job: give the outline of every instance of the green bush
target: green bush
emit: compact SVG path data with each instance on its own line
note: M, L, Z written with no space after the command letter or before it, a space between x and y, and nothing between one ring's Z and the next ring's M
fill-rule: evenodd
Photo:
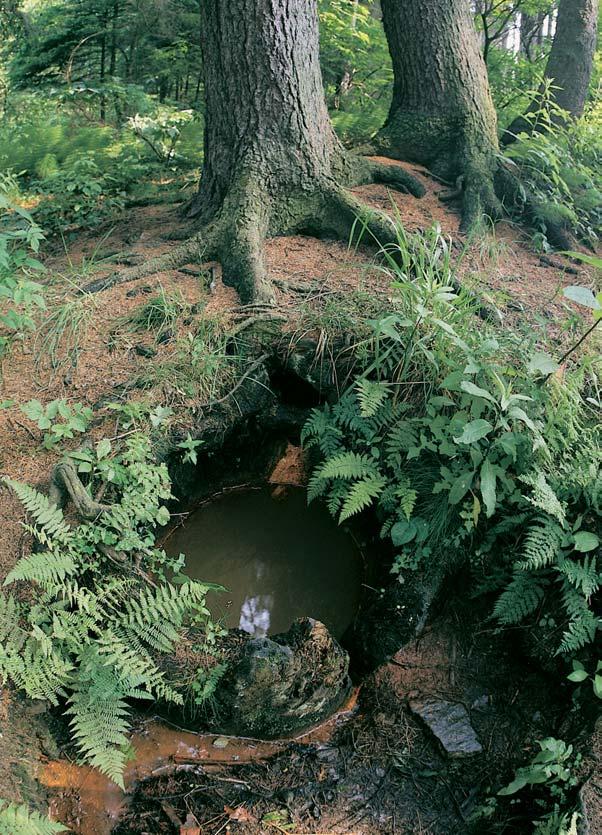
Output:
M14 198L7 195L9 191L15 192L17 187L14 181L5 177L0 184L0 301L2 305L0 315L0 322L3 326L4 334L0 334L0 357L8 350L12 341L16 338L35 329L35 313L45 308L43 288L35 279L44 271L43 265L34 257L44 237L42 231L33 220L31 215L16 202Z
M581 120L569 120L564 128L553 121L563 114L545 100L542 109L529 115L529 119L539 128L530 135L523 134L505 150L505 156L513 163L524 186L524 197L529 196L544 247L546 246L546 234L551 224L566 228L583 241L593 245L598 241L602 228L602 109L600 105L591 107Z
M166 466L153 463L150 442L144 434L137 433L128 438L122 451L114 451L109 440L100 440L95 449L69 453L84 478L91 497L103 492L103 508L90 519L72 527L56 504L27 485L5 480L22 502L32 522L27 528L40 547L20 560L5 579L5 587L24 581L33 585L37 591L23 603L13 591L0 594L0 673L30 698L47 700L56 706L66 701L74 740L84 759L122 786L128 748L129 712L128 699L163 700L182 705L184 697L167 679L159 664L160 655L171 652L186 619L212 630L204 598L209 588L180 574L185 558L171 559L155 545L155 526L165 525L170 517L164 502L172 496ZM168 571L177 585L165 581Z
M598 548L602 489L599 458L600 432L591 407L579 391L586 371L574 370L565 384L546 376L558 367L550 357L527 347L517 335L474 324L474 304L453 290L445 241L432 234L417 240L401 234L396 253L389 249L386 256L394 293L390 312L376 319L363 373L336 404L314 410L303 431L304 446L317 449L319 460L309 483L308 500L324 497L332 514L342 522L371 506L380 520L381 536L390 539L396 552L394 571L448 569L469 558L475 571L502 591L493 614L504 625L541 615L544 600L551 606L560 628L557 650L570 655L593 641L600 624L594 602L602 580L594 554ZM413 265L412 278L400 263ZM423 257L411 256L422 247Z

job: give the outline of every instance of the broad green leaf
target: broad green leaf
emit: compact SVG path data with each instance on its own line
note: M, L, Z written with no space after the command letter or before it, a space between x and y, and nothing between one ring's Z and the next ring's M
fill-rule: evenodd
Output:
M107 457L111 451L111 441L105 438L98 442L96 449L97 458L100 460Z
M567 287L563 291L563 295L576 303L594 310L600 309L600 304L593 293L589 288L576 285Z
M528 372L533 374L538 373L544 375L551 374L558 370L560 366L552 357L545 353L541 352L536 352L531 358L528 365Z
M391 528L391 538L394 546L399 547L408 543L416 536L417 530L417 526L413 520L408 521L400 520Z
M519 407L512 407L508 413L510 417L522 421L526 425L533 431L537 431L535 425L523 409Z
M465 392L474 396L480 397L490 401L496 403L495 399L489 392L482 388L469 381L464 380L461 384L461 389Z
M453 438L457 444L469 444L474 443L488 435L493 429L492 424L488 421L481 418L470 422L465 425L461 436Z
M166 507L162 506L157 510L155 517L156 520L159 525L165 525L169 522L170 516L169 512Z
M575 670L566 677L572 682L578 683L583 681L588 678L588 672L582 669L583 670Z
M461 474L453 483L449 493L448 499L449 503L453 505L459 503L464 497L470 488L474 477L474 472L467 472Z
M527 779L523 777L516 777L510 784L504 788L498 791L498 796L506 796L514 794L519 791L527 785Z
M593 685L594 693L598 698L602 699L602 675L594 675Z
M593 533L585 531L579 531L574 536L574 547L576 551L583 552L588 552L598 547L600 543L598 537Z
M480 471L481 491L486 510L487 519L494 514L496 507L496 479L495 468L487 458L483 463Z

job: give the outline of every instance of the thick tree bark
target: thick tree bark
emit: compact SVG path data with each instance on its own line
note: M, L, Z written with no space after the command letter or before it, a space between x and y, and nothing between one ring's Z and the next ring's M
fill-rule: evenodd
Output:
M91 292L193 261L218 259L221 263L223 281L237 289L243 302L271 302L274 294L264 265L263 244L265 237L298 232L325 233L348 238L359 216L365 221L370 237L386 244L395 239L394 223L384 213L370 212L344 188L377 181L422 197L424 187L401 167L384 165L351 155L343 149L330 124L325 102L319 60L317 0L200 0L202 19L203 78L206 101L205 158L199 190L187 212L202 227L198 235L159 258L87 286Z
M394 68L394 91L388 119L376 138L376 148L392 157L419 162L432 169L437 176L453 182L460 179L463 195L463 221L465 227L471 226L484 214L497 216L499 205L492 186L497 164L498 145L496 116L489 90L486 68L481 54L468 0L382 0L383 21Z
M598 0L560 0L555 33L545 72L545 80L553 84L551 91L551 102L575 118L582 116L592 72L596 43L598 16ZM545 86L545 82L524 116L517 117L505 131L501 142L506 145L513 142L520 133L533 131L535 125L527 116L541 109L545 104L542 95ZM554 122L562 119L552 117Z
M270 298L271 291L263 263L262 246L264 237L303 230L349 234L355 211L361 212L361 206L340 189L364 182L385 180L395 186L421 193L418 183L401 170L379 166L345 152L332 129L326 107L319 64L317 7L314 0L203 0L202 6L202 40L206 110L205 159L199 191L190 208L189 215L219 227L215 249L222 263L225 282L235 285L245 300ZM374 230L380 235L387 235L387 222L381 217Z

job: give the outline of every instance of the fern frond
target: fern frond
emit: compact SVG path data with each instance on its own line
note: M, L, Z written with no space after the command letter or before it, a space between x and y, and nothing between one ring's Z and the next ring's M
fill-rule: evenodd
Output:
M318 473L314 473L309 480L307 490L307 500L308 504L325 495L329 488L329 482L325 479L321 477Z
M524 540L521 559L518 563L519 568L527 570L536 570L551 564L555 561L561 552L561 546L563 538L563 532L558 523L547 517L542 517L529 528Z
M570 620L562 638L558 653L571 655L594 641L597 630L602 626L602 619L596 616L583 596L565 580L563 584L563 600L565 608L569 614Z
M364 478L368 476L374 476L378 475L376 463L371 456L364 454L360 454L353 452L344 452L329 459L318 469L316 475L322 479L330 479L334 478L349 479Z
M369 418L374 416L390 394L390 386L386 383L364 379L359 379L355 385L357 398L360 408L360 413L363 418Z
M58 833L68 831L66 827L59 823L52 821L35 811L31 810L25 805L19 805L0 799L0 835L54 835Z
M23 644L25 639L25 632L20 628L21 609L20 605L10 594L6 595L0 592L0 644L10 652L17 652Z
M77 570L76 563L68 552L64 551L55 552L51 551L46 551L41 553L32 553L21 558L7 576L4 582L4 586L17 581L28 581L37 583L44 588L59 587L66 577L74 575Z
M597 592L600 587L602 577L601 573L597 571L596 557L589 558L585 556L582 562L568 558L560 560L557 565L557 570L566 577L568 581L588 599Z
M532 495L525 496L525 499L534 506L555 519L563 526L566 521L566 515L565 508L558 498L556 493L547 481L544 473L540 470L536 470L534 473L522 476L520 480L532 487Z
M64 658L57 652L46 653L40 650L30 639L21 653L13 655L8 654L0 658L0 666L15 684L19 688L23 690L31 699L44 699L57 706L60 698L66 696L66 689L71 679L73 665Z
M61 509L52 504L47 497L30 486L11 479L4 478L4 482L17 496L30 516L43 531L56 542L65 545L69 544L73 538L73 532L65 520Z
M513 578L499 598L494 608L493 615L499 622L506 625L518 623L536 610L544 596L543 582L533 573L519 569L514 572Z
M381 476L375 475L363 479L353 484L344 500L339 517L340 523L355 515L373 503L374 499L378 497L386 485L385 479Z
M389 458L400 461L412 447L417 447L419 443L418 433L416 428L410 420L401 420L389 431L386 438L385 447L386 453Z
M398 500L398 504L399 508L408 521L414 509L417 498L417 491L411 487L410 479L406 478L402 478L396 490L396 496Z

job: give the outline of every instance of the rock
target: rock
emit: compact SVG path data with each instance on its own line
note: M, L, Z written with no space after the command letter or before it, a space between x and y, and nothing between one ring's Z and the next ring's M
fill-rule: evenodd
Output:
M602 835L602 717L598 717L590 743L590 753L587 759L591 770L591 776L582 787L579 793L579 808L580 816L578 824L578 835Z
M440 743L448 756L455 758L463 758L482 753L482 747L478 740L475 732L471 725L467 711L462 704L439 700L431 699L420 701L410 701L409 706L413 713L420 717Z
M225 737L221 736L216 738L213 742L213 747L220 749L223 749L227 747L229 743L229 739Z
M320 622L307 618L296 621L288 632L280 635L249 640L243 646L239 660L229 672L219 697L220 706L227 716L226 723L227 733L272 738L301 730L318 723L333 713L344 701L350 690L347 654L332 637L325 626Z

